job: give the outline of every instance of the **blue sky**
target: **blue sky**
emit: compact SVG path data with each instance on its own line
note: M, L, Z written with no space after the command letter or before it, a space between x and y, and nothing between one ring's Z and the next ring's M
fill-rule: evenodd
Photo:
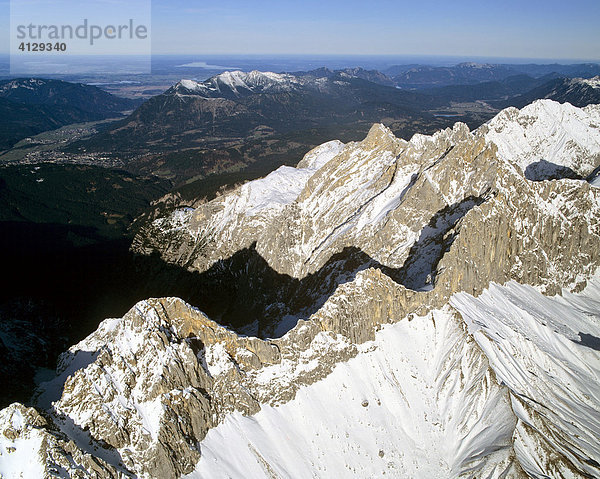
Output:
M453 1L353 0L255 1L251 2L238 0L204 2L153 0L152 5L152 47L155 54L327 54L443 55L462 56L600 60L600 0L551 0ZM7 52L9 21L9 1L0 0L2 51ZM119 7L120 2L112 0L98 0L106 3L106 12Z

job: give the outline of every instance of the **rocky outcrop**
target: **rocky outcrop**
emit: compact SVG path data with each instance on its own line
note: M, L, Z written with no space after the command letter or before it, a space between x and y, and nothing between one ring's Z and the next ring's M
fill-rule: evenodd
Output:
M125 470L106 461L96 451L92 454L81 449L74 440L59 432L52 423L32 408L27 408L17 402L0 411L0 470L3 477L30 477L42 478L61 477L107 479L130 477ZM107 450L107 456L112 455ZM114 456L112 461L117 462Z
M470 307L447 306L459 291L475 300L491 283L528 282L547 294L583 289L600 264L600 191L581 179L530 180L526 168L553 153L556 163L585 175L600 164L600 108L576 109L542 101L520 112L508 110L474 133L461 123L430 136L415 135L409 142L395 138L383 125L375 125L362 143L329 142L308 153L296 168L282 167L264 178L245 184L211 201L152 220L135 238L133 249L141 255L156 254L179 269L207 299L199 310L176 298L149 299L138 304L122 318L104 320L97 331L62 355L56 380L39 391L37 401L64 437L81 437L119 473L147 477L177 477L192 472L204 456L203 447L210 431L244 417L306 401L305 392L340 374L338 365L368 363L374 375L363 382L375 391L388 391L397 418L411 418L419 397L424 398L413 431L387 429L373 435L392 433L407 440L401 447L444 439L461 443L454 448L445 445L439 461L418 472L419 460L378 448L366 454L378 461L389 455L388 469L408 475L467 477L523 477L526 472L555 470L585 474L597 466L568 458L569 453L538 431L559 431L547 424L549 414L523 412L533 403L517 394L518 386L504 377L494 349L466 325L485 323L485 318L464 322ZM249 442L242 444L268 477L276 477L279 465ZM357 398L359 388L350 388L338 400L355 399L359 416L377 403L375 395ZM203 313L204 305L220 320L235 325L238 331L223 327ZM340 458L354 450L348 435L341 441ZM374 475L378 463L370 461L355 466ZM591 357L577 351L578 365L586 369ZM311 460L330 464L318 447ZM579 456L595 461L593 449ZM209 457L223 458L209 448ZM527 143L520 151L509 146Z
M230 412L239 411L249 415L257 412L262 404L277 404L293 397L297 388L327 375L335 364L356 354L356 347L344 338L321 330L313 323L303 324L282 339L269 341L239 336L207 318L204 314L175 297L139 302L123 319L105 320L93 334L61 356L58 371L61 375L38 396L38 403L50 403L54 420L65 431L83 430L89 433L90 441L100 447L116 450L128 471L142 477L178 477L192 469L200 457L199 444L208 430L216 425ZM61 397L51 397L56 387Z
M278 317L289 314L306 318L316 310L306 311L294 304L324 303L320 298L332 296L337 286L364 268L375 267L405 288L419 293L433 289L433 294L407 294L413 298L408 310L425 303L440 306L456 291L479 292L492 281L501 283L513 279L542 286L550 294L564 286L581 287L598 264L600 233L598 226L599 192L584 181L529 181L525 176L525 168L545 157L585 175L600 164L600 144L597 140L600 122L600 108L594 105L582 110L542 100L519 112L510 108L472 134L462 123L431 136L416 135L410 142L396 139L383 125L374 125L364 142L347 144L326 144L306 156L325 160L315 163L306 158L297 169L281 169L259 182L253 182L195 209L181 210L151 223L135 238L134 249L140 253L158 252L165 261L203 274L250 246L267 265L246 274L264 278L268 270L302 280L292 291L265 303L284 302ZM257 331L273 335L265 305L257 305L258 314L247 322L262 321ZM279 194L282 177L289 178L285 197Z

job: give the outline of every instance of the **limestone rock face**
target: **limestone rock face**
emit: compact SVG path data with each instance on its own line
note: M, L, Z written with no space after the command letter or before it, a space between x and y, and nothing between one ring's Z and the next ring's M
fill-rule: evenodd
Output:
M127 471L143 477L178 477L192 469L200 457L199 444L209 429L219 423L229 412L256 413L262 404L274 404L291 399L298 388L328 374L334 365L356 354L356 347L344 338L330 332L321 331L312 323L297 327L292 333L279 340L265 341L255 338L241 337L212 321L199 311L176 298L163 298L138 303L123 319L110 319L102 322L97 331L62 355L56 385L62 390L60 398L52 402L51 411L55 421L64 431L84 430L89 434L91 442L118 452ZM40 403L51 401L53 388L49 385L38 399Z
M600 264L600 190L584 179L600 166L600 110L596 105L580 109L543 100L521 110L509 109L473 133L463 123L430 136L416 135L409 141L397 139L384 125L374 125L364 141L345 144L334 140L309 151L296 168L282 167L262 179L249 182L209 202L152 219L134 239L133 249L141 255L155 254L189 276L206 301L198 309L177 298L148 299L137 304L122 318L105 320L94 333L62 355L55 380L39 389L36 405L47 417L17 405L3 411L0 422L10 436L47 434L66 452L67 438L79 438L69 451L87 473L144 477L288 477L294 473L299 477L363 476L460 477L527 477L598 475L599 451L590 442L598 425L590 419L600 408L594 386L598 381L597 312L600 290L593 278ZM27 428L11 433L11 413L28 410ZM557 323L547 312L560 307L569 323ZM536 288L496 290L512 280ZM548 303L544 295L563 294ZM354 437L346 418L361 435Z
M331 295L336 285L325 286L328 282L341 283L361 269L377 267L403 287L418 292L434 289L432 296L440 306L455 291L479 292L492 281L501 283L512 279L540 286L549 293L558 292L562 286L581 287L598 264L599 233L598 216L599 190L582 181L531 181L524 172L528 166L545 158L585 175L600 165L600 108L594 105L580 109L546 100L534 103L520 111L509 108L472 134L462 123L431 136L415 135L409 143L395 138L383 125L375 125L363 142L346 144L330 142L309 153L296 169L280 169L262 180L250 183L196 209L179 210L148 225L137 237L133 248L140 253L158 252L165 261L199 273L206 272L245 248L252 248L271 271L305 281L280 301L287 305L278 317L289 314L307 317L288 297L304 298L303 305ZM263 308L258 321L276 321ZM285 196L281 194L281 183L287 183ZM272 334L267 324L258 328Z

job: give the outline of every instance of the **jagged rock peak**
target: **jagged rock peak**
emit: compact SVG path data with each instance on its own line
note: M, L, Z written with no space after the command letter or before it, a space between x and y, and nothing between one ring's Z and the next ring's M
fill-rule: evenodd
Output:
M526 179L542 179L536 165L549 157L559 164L585 173L600 165L600 147L598 136L600 110L596 107L579 108L544 100L522 110L508 109L474 133L461 123L430 136L416 135L408 142L398 139L383 125L374 125L364 141L346 144L328 142L309 153L296 169L285 166L263 179L252 182L186 214L181 222L181 212L175 213L177 221L161 218L139 235L134 246L139 252L157 251L166 259L201 272L255 243L255 250L275 271L298 278L318 272L329 260L346 248L356 248L386 267L407 269L398 274L416 277L407 258L423 245L435 244L437 233L427 239L429 222L446 233L465 221L494 197L494 214L500 218L507 208L517 222L523 214L542 216L554 210L548 187L529 183ZM556 184L553 195L577 195L568 184ZM493 268L503 281L513 266L505 264ZM418 264L424 277L434 277L433 265ZM516 196L522 197L524 210L516 209ZM591 201L586 209L597 203L596 192L590 192ZM492 277L484 277L478 287L485 286ZM474 224L467 229L477 231L484 225ZM565 210L562 217L573 216ZM490 260L479 258L485 265Z
M144 477L267 475L286 477L300 470L328 477L341 471L372 477L381 474L422 477L506 477L597 476L600 452L596 444L598 400L592 392L600 377L596 312L600 291L595 275L600 264L600 191L585 180L530 178L531 166L549 158L582 173L600 165L599 107L578 108L541 101L519 111L507 110L473 133L463 123L429 136L416 135L408 142L396 138L384 125L375 125L362 142L329 142L308 152L296 168L284 167L195 208L179 209L152 222L135 237L134 250L144 255L156 251L182 275L166 279L175 282L193 275L198 309L175 297L141 301L122 318L103 321L97 331L62 355L56 380L41 389L36 403L49 414L44 426L32 410L23 433L54 430L60 438L79 438L77 454L108 458L101 465L108 471ZM3 431L13 422L13 411L0 414ZM209 316L232 325L228 329L211 320ZM555 299L541 294L563 293Z
M176 298L161 298L139 302L122 318L104 320L94 333L65 352L59 360L58 377L39 391L36 402L50 411L54 422L66 435L86 431L89 435L88 440L101 456L107 450L116 450L123 470L141 477L178 477L192 469L200 456L199 441L232 410L252 414L260 410L260 404L285 402L293 398L297 389L328 374L335 364L356 354L356 348L341 336L320 330L316 324L301 322L281 339L268 341L238 335L212 321L197 309ZM35 426L35 418L27 421Z
M390 150L402 148L406 146L406 140L398 139L388 127L380 123L375 123L370 129L366 137L362 142L361 146L366 149L370 147L375 147L383 149L390 149Z

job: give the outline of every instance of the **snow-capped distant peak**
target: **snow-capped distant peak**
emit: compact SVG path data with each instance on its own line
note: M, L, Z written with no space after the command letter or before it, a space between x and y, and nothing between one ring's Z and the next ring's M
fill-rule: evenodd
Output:
M10 90L19 89L27 89L32 90L38 87L47 83L47 81L35 78L26 78L22 79L17 79L7 82L0 86L0 93L6 92Z
M280 74L272 72L262 72L255 70L247 74L246 81L250 81L252 83L263 81L266 81L278 83L284 83L294 79L293 75L285 74Z
M488 64L484 64L473 62L464 62L457 65L457 66L462 68L483 69L487 69L492 68L492 65Z
M226 71L204 81L200 82L192 80L181 80L175 87L176 92L185 94L191 92L210 94L228 92L232 92L237 95L244 91L249 92L261 91L271 89L282 89L291 88L294 84L298 83L298 79L294 76L289 74L280 74L272 72L265 72L257 71L245 72L237 70L235 71ZM181 89L187 90L181 93Z
M193 80L183 79L178 84L185 88L193 91L198 89L200 85L199 83Z
M218 75L216 78L218 80L232 89L237 89L235 88L240 87L249 88L246 84L245 80L248 75L243 72L239 71L235 71L231 72L229 70Z
M280 74L272 72L263 72L255 70L247 73L240 71L224 72L216 76L214 79L228 86L232 89L241 88L251 89L254 87L262 87L292 83L296 81L295 77L293 75L285 74Z

